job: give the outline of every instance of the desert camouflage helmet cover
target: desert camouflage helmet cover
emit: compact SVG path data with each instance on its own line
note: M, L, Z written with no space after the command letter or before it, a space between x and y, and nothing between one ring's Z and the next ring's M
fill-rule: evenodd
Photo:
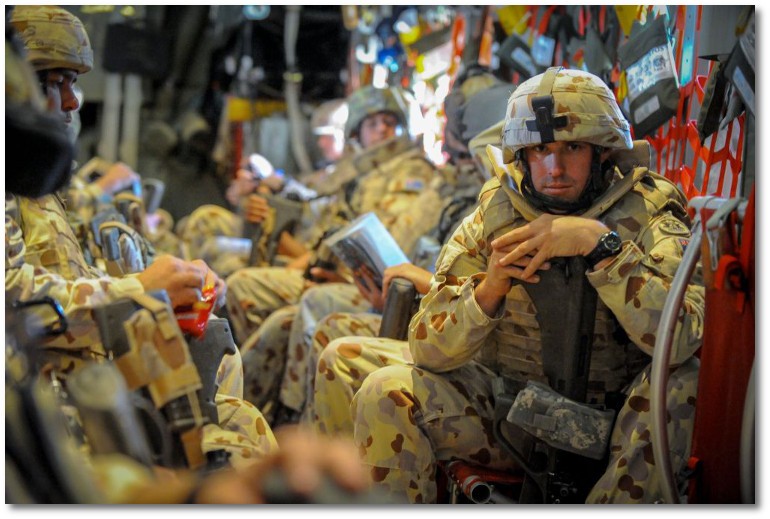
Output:
M354 91L348 98L349 113L345 128L345 134L347 138L352 137L357 131L361 122L368 116L384 111L393 112L406 131L410 119L413 100L409 98L408 94L398 87L389 87L382 89L370 85Z
M91 70L93 66L93 53L88 36L81 20L64 9L54 6L16 5L12 12L11 21L27 51L27 59L36 71L60 68L72 69L82 74Z
M514 160L516 151L527 146L556 141L583 141L608 148L625 149L633 148L628 123L621 112L612 92L600 78L585 71L552 67L544 73L533 77L518 86L509 99L502 138L503 157L506 164Z
M334 99L320 104L313 112L311 119L311 126L312 130L315 135L327 135L344 132L345 126L348 116L348 107L345 99Z

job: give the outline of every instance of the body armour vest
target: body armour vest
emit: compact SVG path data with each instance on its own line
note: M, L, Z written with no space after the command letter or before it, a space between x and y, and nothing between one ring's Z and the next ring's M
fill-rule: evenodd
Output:
M498 374L507 377L523 387L530 380L548 383L543 370L540 330L536 317L536 308L522 285L514 285L506 299L503 318L477 355L477 360ZM587 395L588 403L603 403L605 393L622 390L651 359L630 341L615 317L605 304L598 299ZM681 219L686 218L681 200L672 184L658 175L636 169L641 179L613 205L597 217L624 240L634 240L653 218L668 211ZM527 224L527 219L513 207L509 193L501 188L493 192L483 216L486 244L514 228ZM608 195L619 183L615 182L608 190Z

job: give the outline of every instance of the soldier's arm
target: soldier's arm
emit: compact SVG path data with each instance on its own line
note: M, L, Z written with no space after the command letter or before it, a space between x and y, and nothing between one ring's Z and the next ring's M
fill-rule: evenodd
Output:
M652 220L648 226L640 232L636 240L624 243L622 251L610 262L588 274L588 278L597 291L601 299L613 312L631 340L645 352L652 355L661 312L669 292L671 282L681 261L685 246L690 238L689 228L668 212ZM701 344L703 332L705 309L705 288L696 281L691 281L686 290L681 313L674 334L671 363L678 364L691 356Z
M13 210L9 210L14 202L6 198L5 230L5 280L6 300L11 301L18 300L27 301L46 296L52 297L59 302L67 315L69 324L75 338L78 331L85 328L96 330L90 311L92 307L106 303L129 293L140 293L144 291L140 282L134 277L119 279L104 277L89 279L68 280L41 267L36 267L24 261L26 249L21 228L13 216ZM62 341L64 347L78 348L83 346L76 341Z
M500 320L500 314L490 318L477 303L474 293L476 287L486 276L487 247L483 242L483 207L480 207L463 220L459 227L444 246L436 265L436 272L429 292L423 299L419 310L410 323L409 343L416 365L438 372L455 369L472 359Z

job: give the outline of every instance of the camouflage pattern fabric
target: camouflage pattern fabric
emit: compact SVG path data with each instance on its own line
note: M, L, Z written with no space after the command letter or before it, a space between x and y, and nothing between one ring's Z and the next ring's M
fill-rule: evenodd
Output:
M271 314L240 348L243 360L244 370L244 398L259 408L269 422L273 423L282 378L286 363L287 348L284 346L289 343L289 333L297 311L297 305L291 305L279 309Z
M68 224L62 201L55 195L48 195L35 200L6 195L5 236L5 275L6 299L27 301L45 296L49 296L59 301L67 317L69 326L66 334L47 340L44 346L43 359L48 368L64 376L86 363L107 358L99 334L90 309L130 295L144 293L144 288L134 276L119 278L109 277L86 264L78 242ZM222 380L217 398L221 427L210 423L205 430L219 430L216 444L222 446L229 441L236 446L238 453L233 457L252 458L271 448L275 441L270 430L262 427L264 420L258 410L242 400L242 368L240 358L223 361ZM41 318L44 325L52 324ZM224 395L223 405L218 404Z
M242 360L239 350L233 355L224 355L217 374L218 391L215 395L219 424L208 424L204 426L202 447L204 452L222 448L231 454L230 461L236 469L245 467L263 456L277 452L278 445L266 418L255 405L246 400L244 393L244 381Z
M61 199L54 195L48 195L34 200L6 194L5 213L5 292L7 300L29 300L49 296L59 301L67 317L69 326L66 334L46 340L47 350L53 352L50 359L60 373L69 373L81 362L105 357L99 334L91 315L91 309L125 296L145 292L141 284L134 276L118 279L107 276L86 263L78 241L68 224ZM41 316L44 325L50 325L51 315Z
M312 381L319 353L311 346L318 322L323 318L335 312L363 312L371 308L370 304L360 293L355 285L343 283L318 284L308 289L301 297L295 317L291 327L286 358L286 365L281 383L280 398L281 403L296 411L302 411L305 403L308 391L312 389Z
M243 219L238 215L220 206L210 204L206 204L195 209L186 220L179 234L180 239L186 244L189 258L202 258L218 275L225 277L236 270L247 266L247 261L240 257L230 254L225 251L214 251L204 254L204 246L208 239L220 236L228 237L241 238L243 230Z
M69 185L66 190L65 201L67 211L75 213L85 222L90 222L96 214L105 209L113 207L112 203L113 197L107 194L95 183L89 183L75 173L72 177Z
M88 35L82 22L75 16L64 9L54 6L17 5L13 10L10 21L18 33L27 51L27 60L36 71L58 68L74 69L80 74L88 73L93 66L93 54Z
M226 304L235 339L237 344L242 344L257 330L271 313L285 306L294 304L298 302L305 285L305 279L302 271L279 267L255 267L238 270L226 279L228 288L226 296Z
M379 324L375 328L371 322L366 330L369 336L361 336L361 322L350 319L345 322L348 329L355 332L358 336L346 336L335 339L325 345L320 352L312 388L312 397L308 399L301 421L308 424L319 434L353 438L353 424L350 407L354 395L361 387L367 376L382 367L394 365L412 365L412 356L407 342L375 337ZM342 326L331 321L338 314L333 314L325 319L327 323L320 322L314 343L321 337L328 338L327 324L334 331L341 330Z
M554 96L553 117L563 119L564 124L554 128L553 137L556 141L581 141L612 149L620 148L631 149L632 145L629 125L618 106L613 93L599 77L585 71L552 67L542 74L537 75L520 84L509 98L502 137L502 146L505 164L513 162L516 151L528 146L542 143L543 137L539 131L533 131L528 124L536 120L531 99L536 96Z
M415 372L402 372L397 378L390 367L370 375L355 398L355 439L372 471L373 477L397 495L430 502L436 491L428 489L434 469L434 454L422 452L434 450L436 459L446 459L452 455L487 465L477 445L465 452L457 443L468 436L463 424L443 424L451 429L437 431L433 423L419 426L426 417L447 416L445 397L432 383L417 387L415 373L432 381L442 379L442 390L449 391L448 401L453 403L457 392L476 394L466 389L480 381L455 375L469 366L486 365L490 373L518 374L525 379L544 380L534 308L514 289L496 316L490 319L476 303L473 288L485 275L491 240L526 221L496 191L465 219L443 249L430 290L410 326L409 341L416 366ZM690 231L675 214L686 200L670 182L650 174L600 218L609 227L617 231L623 240L623 250L607 267L586 274L599 296L635 346L650 356L662 307ZM677 326L671 363L674 367L690 358L700 345L703 331L704 289L695 282L687 287L682 313ZM593 363L588 385L606 391L620 390L638 373L617 362L625 357L635 364L637 357L625 343ZM629 488L627 476L636 477L636 472L624 475L624 482L605 482L604 487L617 489L606 501L621 500L619 487ZM633 481L643 489L643 502L654 502L658 497L646 481ZM639 438L633 437L621 453L612 453L621 457L639 447ZM618 335L597 333L596 344L618 341ZM409 472L408 476L389 476L388 471L396 468ZM421 400L416 393L428 388L428 400ZM487 424L476 438L492 433ZM606 328L606 324L597 322L597 331ZM473 426L477 418L463 418ZM488 391L477 394L489 398L493 395ZM458 414L465 416L467 410L460 408ZM619 445L613 430L613 445ZM428 370L442 375L427 375ZM432 440L424 444L426 434ZM676 436L687 436L680 430Z
M434 503L436 499L436 459L464 458L472 463L502 470L515 468L514 460L494 440L491 428L494 412L494 401L491 397L494 374L479 364L471 362L451 371L439 375L413 366L391 365L377 370L366 377L359 391L355 393L350 408L354 429L354 441L358 447L364 464L370 466L370 476L375 487L396 499L413 503Z
M331 216L323 219L323 224L328 224L332 221L341 224L357 215L373 211L391 233L398 244L407 255L418 238L434 227L439 218L440 204L416 204L421 191L428 189L437 176L435 168L423 158L416 148L396 156L389 155L389 147L379 147L373 152L363 152L358 158L372 168L361 180L355 191L350 206L342 195L324 211ZM298 303L304 284L301 272L278 268L246 268L237 271L228 277L227 305L233 325L237 342L242 343L257 329L268 315L282 306ZM323 231L320 227L317 236L321 236Z
M652 417L650 413L650 369L648 366L631 384L631 391L616 420L610 443L610 458L607 470L595 485L587 498L586 502L599 504L608 503L633 504L658 502L662 496L661 482L653 460L651 439ZM670 370L667 388L667 432L669 441L672 467L678 472L686 467L691 452L698 382L699 360L693 357L687 360L678 367Z

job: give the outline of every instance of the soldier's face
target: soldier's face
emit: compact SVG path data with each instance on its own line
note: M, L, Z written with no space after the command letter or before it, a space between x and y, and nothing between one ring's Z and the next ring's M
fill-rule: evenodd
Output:
M44 84L48 105L48 110L55 114L60 114L64 122L68 125L72 122L72 112L78 110L80 106L75 90L78 75L77 71L66 69L54 69L46 71Z
M368 148L374 145L378 144L395 136L398 125L398 119L394 114L387 112L381 112L368 116L361 122L359 133L359 141L364 148Z
M569 202L578 200L588 181L591 173L592 144L583 142L571 141L558 141L551 143L531 146L525 149L525 157L529 164L533 186L541 194L558 198ZM603 152L602 159L606 158L609 152Z

